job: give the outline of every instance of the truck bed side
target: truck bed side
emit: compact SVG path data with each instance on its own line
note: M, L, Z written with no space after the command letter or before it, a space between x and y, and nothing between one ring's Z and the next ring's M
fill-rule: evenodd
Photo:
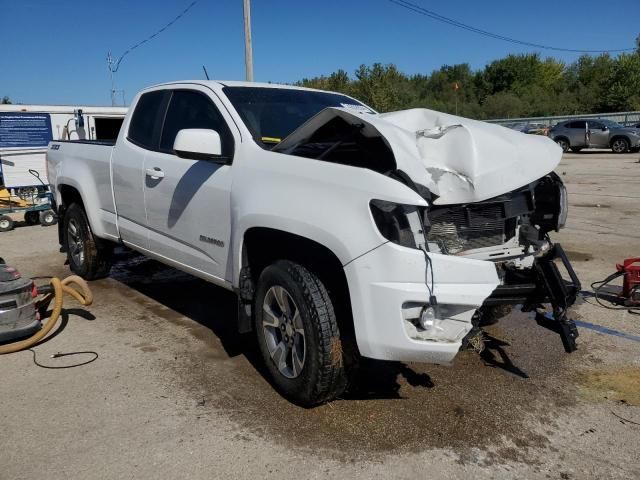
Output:
M93 232L98 237L115 240L119 238L116 222L116 216L112 188L110 160L115 145L111 142L81 141L52 141L47 151L47 166L48 176L58 207L65 205L77 194L81 198Z

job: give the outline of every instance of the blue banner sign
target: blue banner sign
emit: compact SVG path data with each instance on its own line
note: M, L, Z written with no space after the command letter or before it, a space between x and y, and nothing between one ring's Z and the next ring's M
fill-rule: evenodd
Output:
M52 139L52 132L50 115L46 113L14 112L0 112L0 148L26 148L45 147Z

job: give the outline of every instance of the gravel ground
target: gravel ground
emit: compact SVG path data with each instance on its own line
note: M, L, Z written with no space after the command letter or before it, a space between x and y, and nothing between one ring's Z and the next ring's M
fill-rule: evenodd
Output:
M29 351L0 358L0 479L40 478L316 478L339 475L354 478L412 478L416 477L481 478L640 478L637 444L640 439L640 342L580 328L579 351L567 356L557 336L537 326L530 316L517 312L487 330L487 350L481 355L465 350L450 367L369 361L354 389L341 400L310 410L294 407L280 397L264 379L251 338L234 333L235 303L234 295L138 255L122 253L110 278L91 283L96 303L84 311L71 304L55 335L35 349L39 362L57 366L73 363L79 358L49 358L52 353L94 349L100 356L94 363L76 368L52 370L36 367ZM557 170L569 187L571 209L567 228L553 237L564 245L582 281L585 297L572 313L576 319L640 337L640 316L599 308L588 294L590 283L607 276L624 257L640 256L638 202L640 195L640 165L637 154L586 153L566 155ZM55 227L21 226L0 236L0 254L27 275L69 275L57 247Z

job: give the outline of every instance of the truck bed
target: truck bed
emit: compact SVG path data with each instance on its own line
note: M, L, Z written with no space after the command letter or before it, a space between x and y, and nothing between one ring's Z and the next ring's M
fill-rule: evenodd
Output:
M49 183L53 185L67 185L75 188L86 196L83 200L91 203L92 208L88 213L92 220L92 225L114 225L108 229L112 235L115 230L115 209L111 186L111 171L110 164L112 152L114 148L114 142L81 140L63 141L56 140L51 142L47 151L47 168ZM62 192L53 192L56 198Z

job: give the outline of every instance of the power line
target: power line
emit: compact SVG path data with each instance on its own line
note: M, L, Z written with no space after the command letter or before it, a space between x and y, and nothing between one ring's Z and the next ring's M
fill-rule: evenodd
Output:
M154 33L143 40L135 44L129 48L115 61L109 60L108 62L109 66L109 70L113 73L117 72L119 68L120 64L124 57L132 51L139 47L148 42L163 32L175 23L187 13L191 8L197 4L199 0L195 0L168 23Z
M566 52L581 53L602 53L619 52L634 51L635 48L600 50L573 49L549 46L520 40L486 31L441 15L405 0L388 0L389 2L419 14L430 18L440 22L444 23L475 33L496 39L516 44L542 49Z

